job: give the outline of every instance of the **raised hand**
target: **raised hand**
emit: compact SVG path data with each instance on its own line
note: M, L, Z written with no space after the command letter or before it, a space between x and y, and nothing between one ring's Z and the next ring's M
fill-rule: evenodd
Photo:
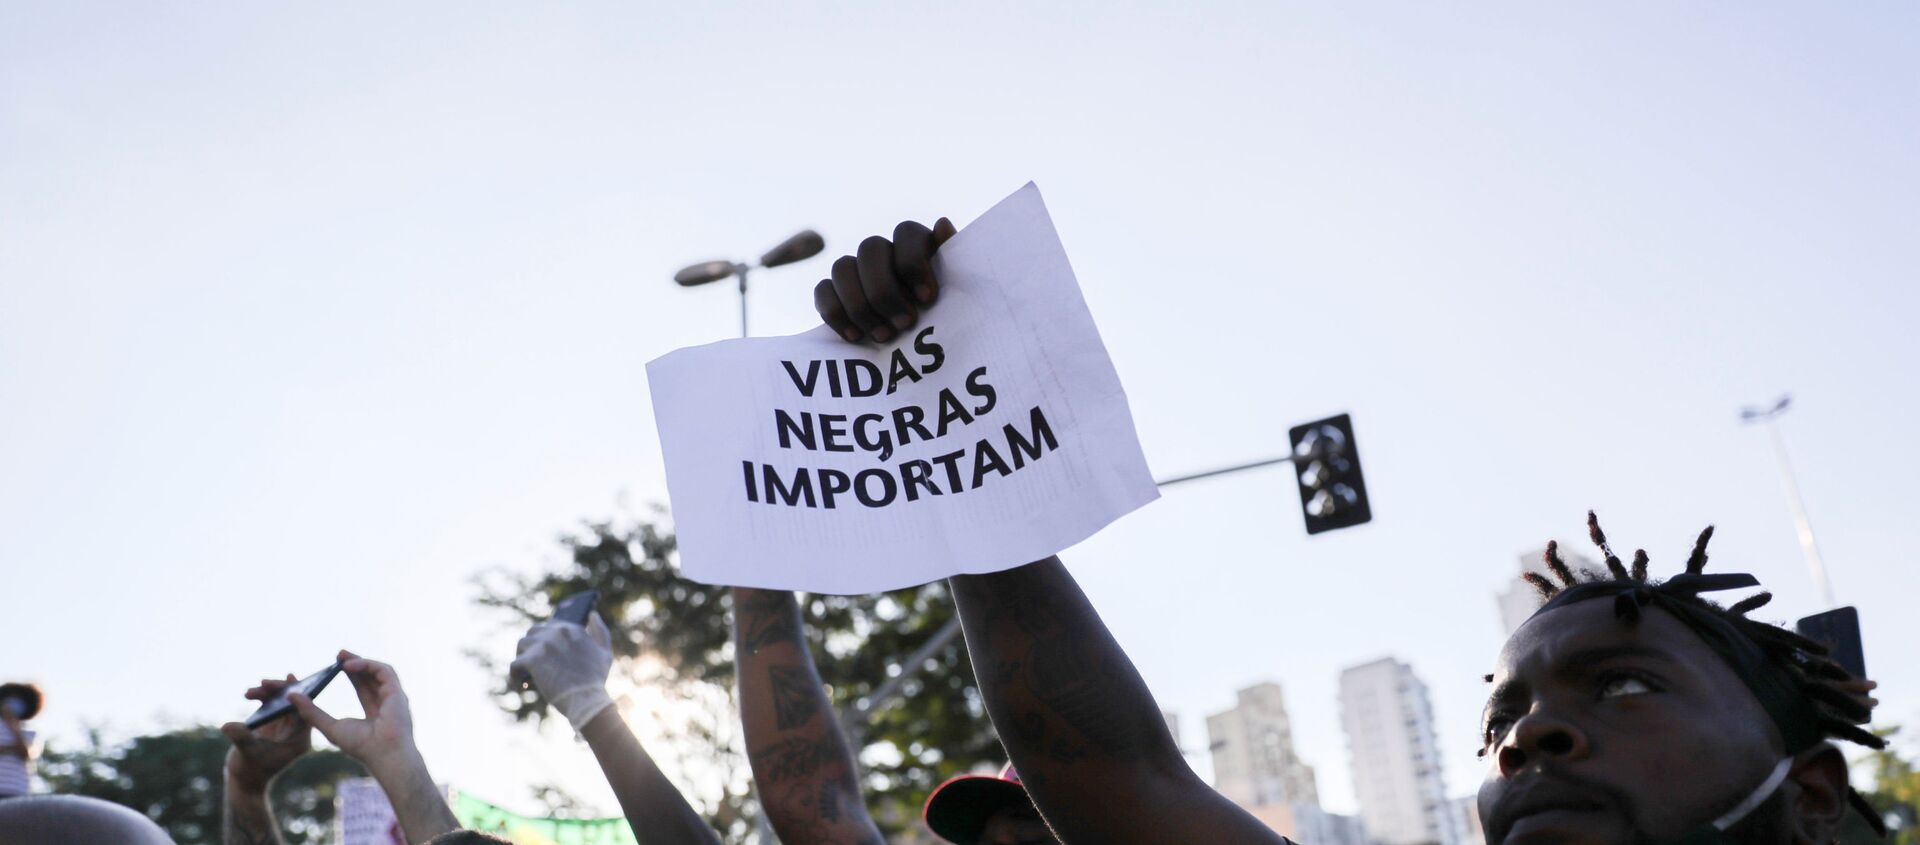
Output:
M236 787L262 792L274 776L312 749L311 726L297 715L289 714L252 729L239 722L228 722L219 729L233 743L227 758L226 771ZM246 691L245 698L264 702L276 696L296 679L289 673L284 680L263 679L259 685Z
M361 718L337 718L319 708L306 694L290 693L289 698L299 715L342 751L362 763L377 780L393 806L408 842L419 843L460 827L431 777L415 744L410 703L392 666L341 650L338 656L364 711Z
M343 649L339 654L343 669L359 699L364 714L362 718L336 718L314 704L309 696L297 692L289 694L289 699L302 719L311 725L342 751L358 760L371 770L414 748L412 717L408 700L394 669L388 664L366 659Z
M537 623L520 642L511 669L514 676L529 678L543 697L566 718L577 732L614 703L604 688L613 663L610 631L596 611L585 626L559 621Z
M931 269L931 259L937 248L956 233L955 227L947 218L940 218L931 229L910 220L897 225L892 240L876 235L863 240L855 255L842 256L832 265L831 278L822 280L815 288L815 307L827 325L851 343L867 339L879 343L889 342L917 323L920 310L933 304L939 296L939 284Z
M596 756L638 842L668 845L721 845L718 835L688 803L637 740L604 689L613 661L610 632L598 613L592 613L586 626L553 620L536 624L521 641L509 676L529 679L542 696L565 717Z

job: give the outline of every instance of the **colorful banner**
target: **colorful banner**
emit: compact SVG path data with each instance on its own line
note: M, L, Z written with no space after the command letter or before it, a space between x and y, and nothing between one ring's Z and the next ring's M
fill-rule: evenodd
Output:
M520 815L442 785L441 790L456 818L463 827L503 837L519 845L638 845L624 817L579 820L542 818ZM340 782L337 804L340 841L345 845L405 845L405 840L385 795L373 778L357 778Z
M450 802L455 817L467 828L503 837L519 845L638 845L625 819L620 817L597 819L557 819L530 817L511 812L455 790Z

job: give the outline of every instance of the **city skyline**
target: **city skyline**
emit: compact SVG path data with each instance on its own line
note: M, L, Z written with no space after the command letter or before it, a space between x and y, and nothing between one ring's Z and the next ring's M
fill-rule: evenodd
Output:
M810 290L838 256L905 219L967 221L1029 179L1040 185L1129 401L1150 467L1167 476L1283 454L1288 426L1347 410L1365 459L1372 523L1308 538L1290 474L1279 467L1187 484L1061 555L1166 710L1211 714L1254 679L1284 680L1294 743L1330 813L1357 808L1339 720L1339 670L1388 653L1418 668L1429 690L1447 781L1463 789L1485 770L1470 744L1503 632L1488 597L1512 583L1515 556L1555 536L1581 551L1584 514L1596 508L1618 548L1646 547L1661 577L1677 572L1700 528L1715 524L1714 570L1753 573L1777 598L1757 616L1788 620L1819 610L1765 432L1738 422L1740 407L1794 391L1782 427L1839 601L1858 606L1883 725L1920 724L1920 667L1898 655L1920 636L1920 570L1906 565L1920 395L1896 387L1920 351L1918 285L1920 86L1920 10L1900 5L1367 7L1264 4L831 8L414 4L377 10L213 2L183 6L85 1L8 7L1 30L0 242L0 566L17 601L0 668L48 690L36 729L51 746L243 717L258 678L318 670L342 647L395 663L408 687L422 751L441 780L520 810L535 783L557 783L602 812L615 806L594 760L565 730L512 723L469 650L506 659L520 634L474 606L473 576L496 569L534 577L566 559L555 537L587 520L641 518L668 504L644 363L672 350L736 336L739 302L727 285L678 288L673 271L695 261L752 254L807 226L826 238L822 256L753 276L754 333L791 334L818 326ZM350 710L352 694L335 687L319 703Z
M1281 684L1266 680L1235 692L1236 706L1210 715L1206 719L1214 787L1224 796L1279 833L1300 841L1338 845L1369 845L1362 824L1351 816L1329 813L1320 804L1314 768L1298 756L1294 749L1291 724Z

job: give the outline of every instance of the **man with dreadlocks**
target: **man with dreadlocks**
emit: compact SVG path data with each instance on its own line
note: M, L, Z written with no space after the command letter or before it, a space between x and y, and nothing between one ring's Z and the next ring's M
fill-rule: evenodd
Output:
M1863 730L1873 703L1818 644L1744 615L1768 601L1764 592L1723 609L1700 594L1758 585L1750 575L1705 574L1707 532L1702 534L1684 573L1662 582L1649 579L1644 551L1627 567L1606 548L1597 520L1590 531L1606 554L1608 573L1575 573L1552 551L1548 561L1560 583L1536 579L1547 601L1501 651L1483 726L1484 752L1491 764L1479 798L1489 843L1826 843L1834 839L1854 797L1844 759L1828 740L1845 739L1877 747L1881 741ZM1057 557L1008 570L949 579L985 705L1037 808L1062 843L1112 845L1183 843L1280 843L1286 841L1201 782L1184 762L1143 680ZM850 342L888 343L904 336L940 293L930 260L939 242L927 227L908 221L892 239L869 237L815 288L816 307L828 326Z
M1828 739L1844 739L1878 748L1884 741L1862 729L1875 702L1864 695L1871 687L1827 657L1825 647L1782 628L1746 618L1772 598L1762 591L1723 608L1701 594L1759 585L1751 575L1705 573L1711 526L1701 533L1682 573L1662 582L1649 579L1647 554L1637 550L1630 567L1614 554L1594 514L1588 513L1589 535L1605 557L1607 573L1571 570L1550 542L1545 559L1554 579L1527 573L1545 603L1502 649L1482 723L1483 755L1493 758L1478 805L1490 842L1579 837L1601 842L1829 842L1852 805L1878 820L1849 786L1845 760Z

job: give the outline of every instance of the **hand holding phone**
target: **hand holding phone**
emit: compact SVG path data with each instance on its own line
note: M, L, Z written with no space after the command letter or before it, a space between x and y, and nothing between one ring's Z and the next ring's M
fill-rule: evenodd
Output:
M613 662L610 633L598 615L590 612L591 602L583 599L577 606L563 602L570 618L553 620L535 625L519 643L511 670L514 676L529 679L546 701L562 714L577 731L584 730L586 724L612 704L605 687ZM585 624L573 623L571 619L580 617L584 609Z
M299 692L311 698L318 695L342 669L342 662L337 660L332 665L282 688L264 700L256 711L245 719L244 725L250 729L257 728L269 722L294 712L293 705L287 696L292 692Z
M550 621L586 626L600 595L598 591L589 589L569 596L556 604ZM523 670L510 670L510 688L523 691L531 686L531 679Z
M229 722L221 726L220 731L232 744L225 765L228 787L244 794L263 795L276 775L312 749L311 727L300 720L281 718L293 709L286 693L302 684L317 692L338 670L337 664L300 681L289 673L283 680L265 679L245 693L247 698L261 702L260 707L244 722Z

